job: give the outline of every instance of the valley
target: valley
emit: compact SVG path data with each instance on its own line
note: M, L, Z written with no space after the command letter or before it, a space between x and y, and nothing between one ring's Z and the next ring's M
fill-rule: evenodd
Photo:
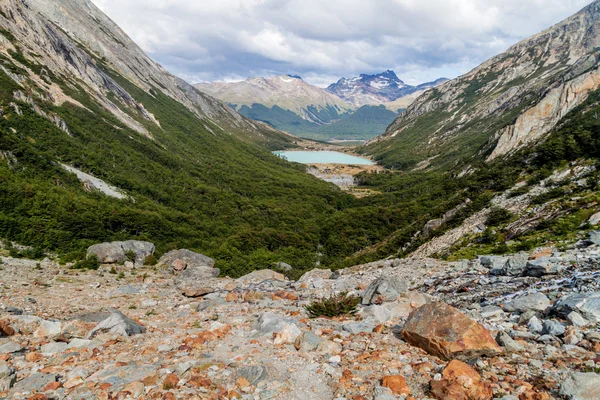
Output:
M216 14L243 16L243 38L223 51L238 54L244 78L217 56L222 81L201 81L214 72L175 76L152 58L91 0L7 0L0 3L0 398L23 400L209 399L290 400L597 400L600 396L600 2L596 0L563 21L517 43L450 81L435 68L420 76L405 63L407 83L398 77L382 52L364 53L362 24L343 24L362 59L335 51L313 38L300 54L291 50L301 31L317 29L277 18L277 32L249 33L260 14L262 27L274 27L260 1L238 7L210 4L216 19L193 21L194 26L218 32L217 45L222 48L228 32L218 30ZM174 51L165 59L187 68L208 69L210 48L179 41L184 17L208 6L200 1L183 10L176 4L144 4L159 16L178 9L178 19L157 25L157 33L141 41L145 49ZM457 62L453 55L463 45L452 42L452 51L440 51L427 62ZM302 78L293 68L341 68ZM331 26L324 24L327 46L341 45ZM278 54L268 66L258 66L259 54ZM427 48L417 46L395 58L414 56ZM294 35L284 36L284 24L294 25ZM280 2L276 17L294 2ZM334 17L345 19L350 3ZM428 29L427 40L440 32Z

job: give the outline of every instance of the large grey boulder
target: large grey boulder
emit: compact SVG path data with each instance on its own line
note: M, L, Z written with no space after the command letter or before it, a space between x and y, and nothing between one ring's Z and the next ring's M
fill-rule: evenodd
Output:
M592 292L590 293L576 293L563 297L556 302L552 308L552 311L566 318L570 313L574 311L581 315L586 320L593 323L597 323L600 322L600 292Z
M478 259L481 265L491 270L501 270L505 265L508 257L489 255L491 256L479 256Z
M101 322L89 332L87 339L91 339L101 333L109 333L124 336L128 336L145 333L147 329L115 309L110 315L110 316Z
M90 246L87 251L87 256L96 255L101 263L105 263L109 264L116 263L122 263L128 260L127 253L132 251L135 255L135 261L141 263L147 257L155 253L155 245L149 242L131 240L129 241L121 241L97 244Z
M504 310L508 312L517 312L521 313L529 311L537 311L542 312L546 310L550 305L550 301L547 296L543 294L538 292L515 299L504 304Z
M502 275L507 276L521 276L526 269L528 262L528 254L518 254L508 258L501 270L502 271Z
M184 296L193 298L204 296L217 290L217 286L214 279L219 276L219 269L213 268L206 266L197 266L195 267L186 269L179 275L175 279L175 285L177 288Z
M188 269L199 268L213 268L216 262L211 258L201 254L185 249L171 251L163 255L158 261L157 266L161 267L165 267L170 271L177 273Z
M380 277L371 283L362 296L362 304L367 305L374 304L380 300L383 302L391 302L397 300L400 295L409 291L407 283L401 280L397 277Z
M562 258L552 257L543 257L536 260L532 260L527 263L525 270L523 273L524 276L535 277L541 277L547 275L554 275L558 274L566 269L567 265Z
M571 373L569 377L561 384L560 392L559 394L565 398L576 400L595 400L600 399L600 375L595 373Z

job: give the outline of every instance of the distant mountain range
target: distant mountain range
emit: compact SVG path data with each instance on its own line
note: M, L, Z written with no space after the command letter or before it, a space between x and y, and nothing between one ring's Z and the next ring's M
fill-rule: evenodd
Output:
M412 86L405 84L392 70L388 70L382 73L371 75L365 74L349 79L343 78L328 87L326 91L336 95L347 102L358 107L366 105L376 105L390 103L417 92L423 92L428 89L435 87L447 81L447 78L441 78L433 82L429 82L416 86Z
M213 82L196 84L195 87L201 91L225 102L246 117L269 124L274 127L302 137L321 140L334 139L369 139L383 133L400 111L408 106L423 92L446 81L442 79L417 86L407 85L399 79L393 71L388 70L380 74L372 75L363 74L356 78L348 79L344 78L324 89L309 84L296 75L284 75L267 78L251 78L241 82Z

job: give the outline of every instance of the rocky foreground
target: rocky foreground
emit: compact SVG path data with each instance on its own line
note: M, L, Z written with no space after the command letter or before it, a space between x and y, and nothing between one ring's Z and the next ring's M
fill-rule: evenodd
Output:
M429 259L388 260L339 271L313 270L295 282L272 270L257 271L239 279L219 278L212 259L183 249L166 254L154 267L143 267L140 262L155 250L149 242L123 242L90 247L104 264L96 271L78 271L48 261L40 262L3 257L0 332L0 398L23 399L393 399L549 399L553 398L600 399L600 235L592 234L589 241L563 253L550 248L508 257L480 257L477 261L450 263ZM355 316L309 319L304 305L339 292L360 296L359 312Z

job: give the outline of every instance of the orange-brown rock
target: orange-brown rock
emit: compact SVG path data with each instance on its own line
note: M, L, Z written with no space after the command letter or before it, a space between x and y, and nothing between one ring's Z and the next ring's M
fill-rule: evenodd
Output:
M177 387L179 382L179 379L177 375L172 373L172 374L167 375L167 376L163 382L163 389L165 390L169 390Z
M7 323L4 321L0 321L0 336L6 337L11 336L12 336L15 334L15 330Z
M27 400L48 400L48 397L46 395L38 393L39 394L35 394L27 398Z
M236 293L232 292L231 292L226 295L226 299L224 299L228 302L237 302L239 299L238 295Z
M442 374L442 381L431 381L431 395L435 398L441 400L488 400L493 398L493 393L490 385L482 381L481 376L472 368L463 362L457 360L453 360L447 365Z
M277 291L279 292L275 292L272 296L272 300L286 300L295 301L299 300L299 296L296 294L291 292L283 291Z
M393 394L398 395L404 395L408 396L410 393L410 389L408 386L404 377L400 375L395 375L391 376L387 376L382 379L382 386L391 390Z
M459 359L467 360L483 356L495 356L503 351L492 337L489 331L456 309L442 302L436 302L424 305L410 314L403 328L401 335L404 340L414 346L419 347L429 353L445 360Z

